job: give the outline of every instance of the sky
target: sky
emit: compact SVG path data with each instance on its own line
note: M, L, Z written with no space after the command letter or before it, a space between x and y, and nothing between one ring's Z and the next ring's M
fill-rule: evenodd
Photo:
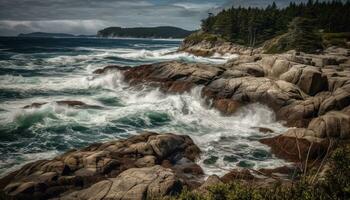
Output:
M97 31L110 26L131 27L177 26L189 30L194 30L199 29L201 19L205 18L210 11L215 13L224 8L233 6L256 6L263 7L273 2L273 0L0 0L0 35L13 36L21 33L40 32L63 33L94 35ZM291 0L275 0L278 6L283 6L288 5ZM294 0L294 2L307 1L305 0Z

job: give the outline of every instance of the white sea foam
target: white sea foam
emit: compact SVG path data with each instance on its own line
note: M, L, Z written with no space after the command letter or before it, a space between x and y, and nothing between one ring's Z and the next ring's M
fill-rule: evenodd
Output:
M13 69L46 69L49 76L35 75L31 76L5 75L0 75L0 89L18 92L10 95L24 94L24 97L4 100L0 101L0 126L13 128L10 136L18 134L20 138L6 143L7 147L21 143L26 145L17 147L16 154L12 154L5 160L0 160L0 175L8 171L3 169L13 166L17 167L28 160L26 156L32 156L32 160L50 158L61 152L51 151L52 145L48 143L58 139L67 148L74 148L77 143L85 145L93 142L113 139L135 134L145 129L157 132L170 132L190 135L203 152L202 158L199 162L207 174L221 174L226 172L220 168L230 169L237 168L240 161L248 161L252 163L254 168L282 166L285 162L270 156L260 160L251 155L258 150L269 152L269 148L258 142L258 138L270 136L283 132L287 129L276 121L273 111L265 106L260 104L249 105L240 109L232 117L222 116L217 110L209 108L201 96L201 88L197 87L190 92L179 95L164 94L159 90L145 86L137 89L129 87L123 80L123 76L119 72L100 75L92 75L93 70L110 64L109 57L130 60L130 66L145 62L149 63L170 60L181 60L189 62L223 63L237 55L222 55L216 54L209 58L200 57L181 52L176 52L176 48L168 48L157 50L143 50L127 48L94 48L78 47L73 50L84 51L84 54L55 54L41 55L40 59L36 59L31 55L19 54L6 61L0 62L1 66L14 66ZM91 105L103 106L103 109L82 109L55 104L60 100L78 100ZM21 109L25 106L36 102L50 102L39 108ZM263 134L253 127L269 127L276 133ZM19 127L34 135L28 138L23 138L16 131ZM214 164L207 164L206 160L214 157L218 157ZM226 161L224 156L233 156L238 159L234 161ZM64 66L75 70L65 72L60 71ZM51 69L58 70L60 75L54 76L55 72ZM137 48L142 48L148 46L141 43Z

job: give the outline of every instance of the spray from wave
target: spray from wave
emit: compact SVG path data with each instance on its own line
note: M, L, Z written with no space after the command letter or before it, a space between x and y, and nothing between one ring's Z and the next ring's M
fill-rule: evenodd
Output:
M0 62L1 69L0 80L0 176L28 162L39 159L49 158L73 148L79 148L96 142L124 138L144 131L167 132L190 135L203 151L201 159L199 163L204 169L207 174L221 174L225 172L222 168L229 169L240 167L247 167L256 168L282 166L284 162L273 157L268 148L258 142L259 138L271 136L282 132L286 128L275 121L274 113L268 107L258 104L254 104L243 108L231 117L222 116L218 111L209 107L201 97L201 87L195 88L190 92L179 95L165 94L156 89L145 86L141 89L136 89L128 86L123 80L123 76L119 72L100 75L92 75L93 70L111 64L135 66L139 64L156 62L168 60L179 60L190 62L224 63L236 55L215 55L209 58L199 57L175 51L174 44L167 41L150 41L136 40L120 41L116 39L108 40L108 44L115 43L116 47L106 47L100 44L100 40L94 39L88 39L88 44L95 41L97 46L87 46L61 47L65 49L51 52L12 53L6 52L10 56ZM90 105L97 105L104 109L74 107L55 103L62 100L78 100ZM261 133L255 127L269 127L276 132L269 135ZM23 109L24 106L29 105L36 102L46 102L48 103L38 108Z

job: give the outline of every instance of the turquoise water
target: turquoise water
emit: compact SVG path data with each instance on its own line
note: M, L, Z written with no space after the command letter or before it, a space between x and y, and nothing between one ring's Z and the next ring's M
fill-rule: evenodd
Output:
M171 40L70 38L0 38L0 176L19 167L25 163L40 159L52 158L56 155L73 148L79 148L95 142L105 141L127 137L144 131L169 132L190 135L203 151L202 159L198 161L208 174L215 173L223 173L222 168L249 167L255 168L280 166L285 162L277 159L270 153L269 148L259 143L257 139L279 133L285 130L283 126L275 121L273 112L266 107L258 104L248 106L238 111L236 115L229 117L222 116L215 110L209 109L200 97L200 88L194 88L191 92L180 95L167 95L153 88L134 89L124 83L122 75L118 72L101 75L91 74L94 70L112 64L132 66L148 63L170 60L180 60L186 62L204 62L216 64L226 62L226 57L203 58L183 53L173 53L182 41ZM76 108L55 104L60 100L77 100L92 105L97 105L101 108ZM255 128L261 126L275 129L275 134L268 135L261 133ZM49 102L39 108L22 109L35 102Z

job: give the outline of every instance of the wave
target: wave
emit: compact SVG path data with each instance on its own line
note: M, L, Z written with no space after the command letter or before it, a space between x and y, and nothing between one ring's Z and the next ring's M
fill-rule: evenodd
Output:
M140 42L115 48L109 46L103 47L70 47L71 52L29 54L17 54L10 59L0 61L1 67L9 66L14 69L11 73L5 70L3 75L0 75L0 104L1 108L0 117L0 174L7 172L7 168L13 166L17 167L28 161L26 155L33 156L33 160L44 158L51 158L57 154L73 148L79 148L95 142L124 138L144 131L169 132L189 135L203 151L202 158L198 162L203 168L207 174L220 174L224 172L221 168L230 169L244 166L255 168L281 166L287 163L272 156L268 147L258 142L260 138L276 135L286 130L280 123L276 122L274 112L266 106L259 104L253 104L241 108L234 115L229 117L221 115L218 111L209 107L201 95L202 87L197 87L189 92L182 94L165 94L158 89L150 88L145 85L140 88L133 88L124 82L122 74L118 72L99 75L91 74L96 69L111 64L135 66L144 63L150 63L171 60L179 60L187 62L199 62L219 64L236 57L230 54L222 55L216 54L209 58L195 56L184 52L177 52L171 43L161 44L155 43ZM72 107L58 105L52 102L60 100L78 100L91 105L99 105L105 109L79 109ZM39 108L21 109L25 106L36 102L50 102ZM264 134L254 127L267 127L273 129L275 133Z

